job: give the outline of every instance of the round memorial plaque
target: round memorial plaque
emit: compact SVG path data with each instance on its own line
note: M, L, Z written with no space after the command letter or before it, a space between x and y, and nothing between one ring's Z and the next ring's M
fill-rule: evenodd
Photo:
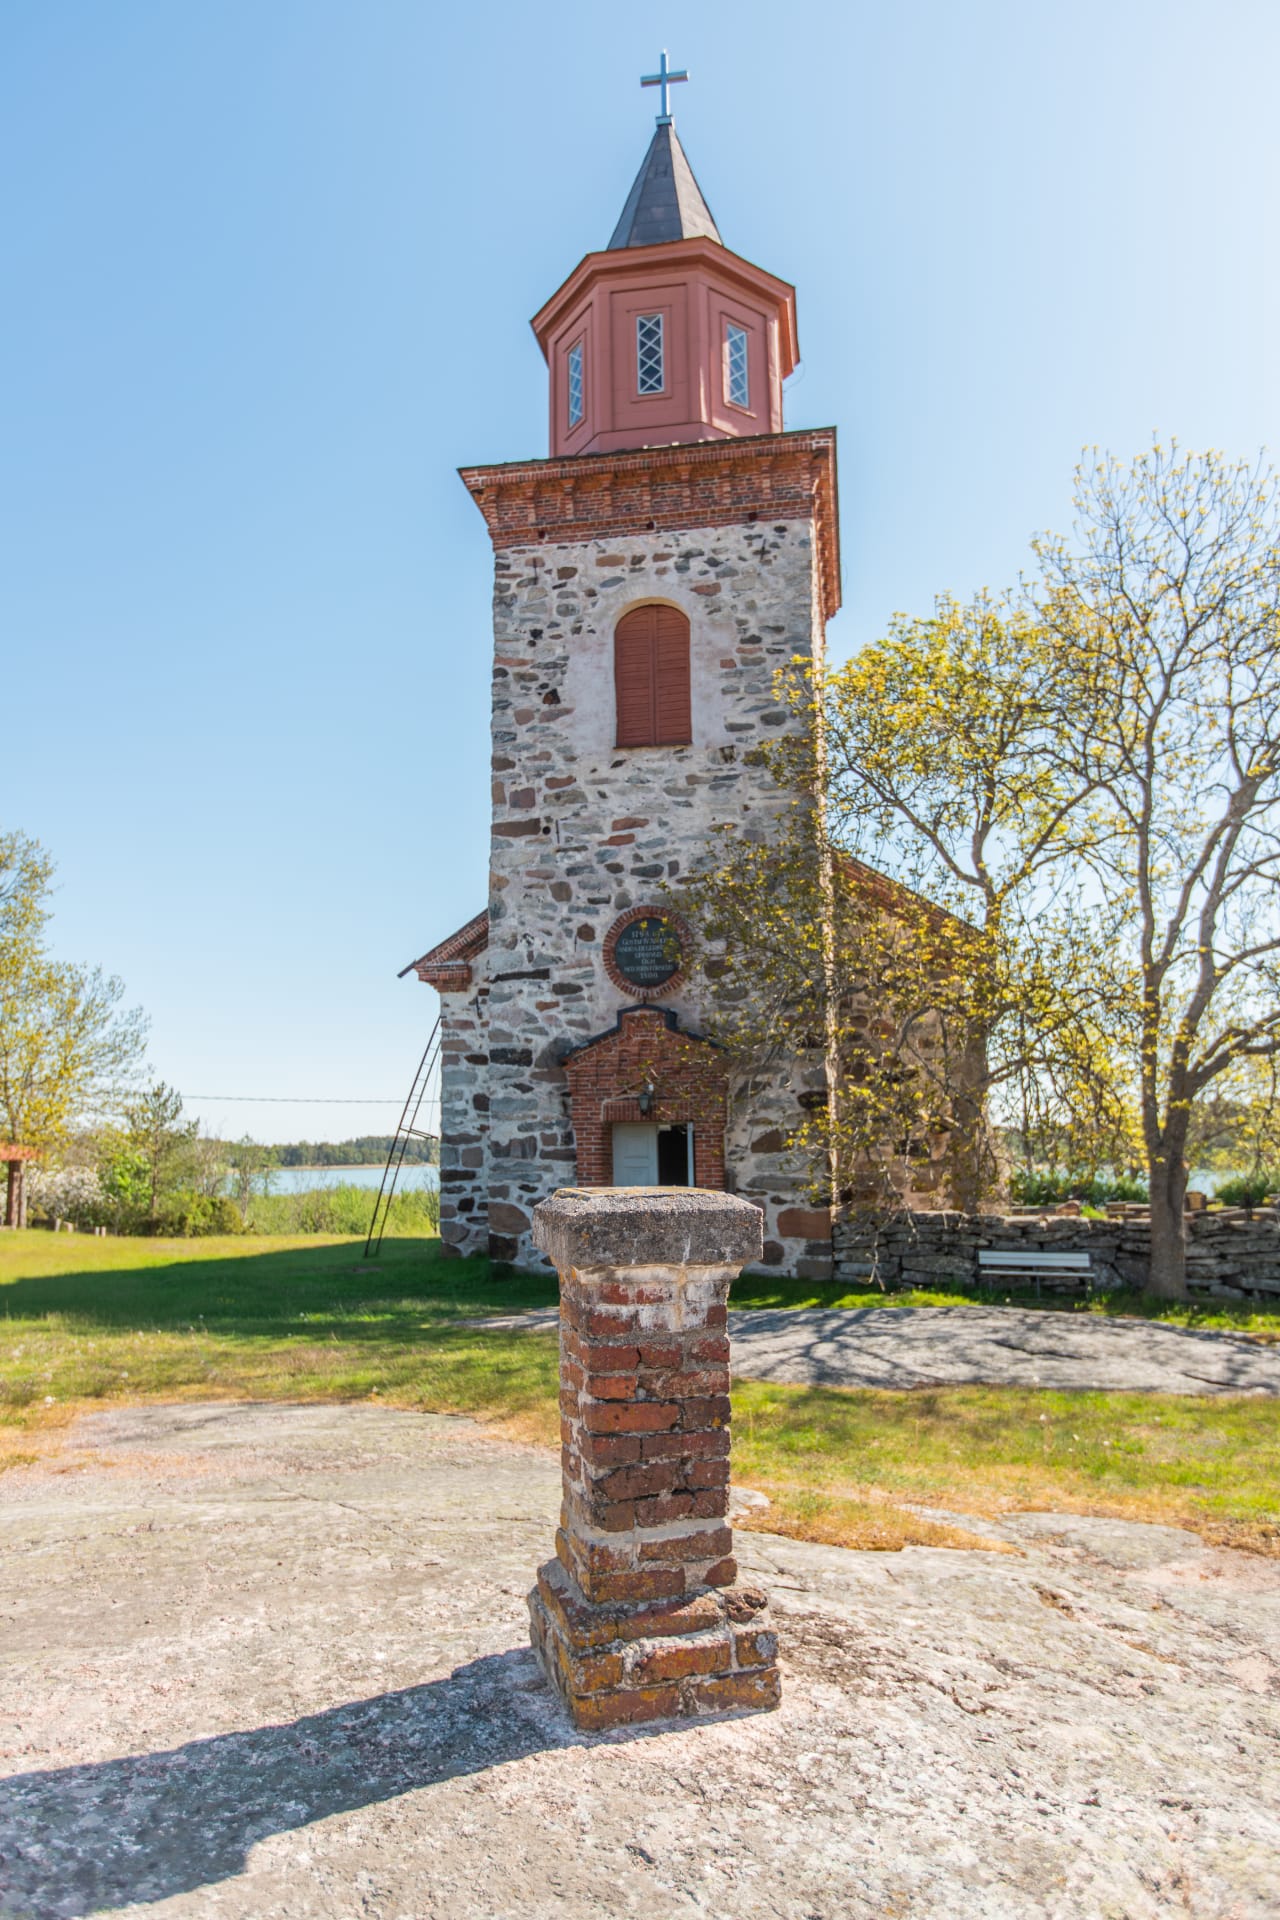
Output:
M689 935L681 920L669 912L647 906L630 910L613 923L605 937L603 953L606 970L614 985L633 998L644 1000L663 997L677 990L683 978L688 955Z

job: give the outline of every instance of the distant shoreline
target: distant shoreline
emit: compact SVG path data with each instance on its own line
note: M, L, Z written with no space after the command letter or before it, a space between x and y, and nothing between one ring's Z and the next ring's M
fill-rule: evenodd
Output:
M385 1158L380 1160L354 1163L310 1163L306 1164L288 1163L274 1163L260 1170L267 1173L284 1172L296 1173L311 1172L360 1172L372 1167L381 1167L385 1165ZM437 1162L415 1159L411 1160L406 1156L403 1166L435 1166Z

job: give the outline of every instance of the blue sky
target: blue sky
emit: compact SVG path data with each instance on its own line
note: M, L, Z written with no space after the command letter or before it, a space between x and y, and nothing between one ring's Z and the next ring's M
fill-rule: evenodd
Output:
M1155 432L1241 454L1280 449L1280 268L1275 240L1280 9L1270 0L840 4L713 0L643 9L505 0L446 11L423 0L0 0L0 169L7 184L0 328L0 823L41 837L58 859L57 950L117 971L152 1018L152 1068L187 1094L386 1100L370 1106L190 1104L214 1129L264 1138L338 1137L391 1124L437 1003L399 969L485 900L490 557L483 524L455 476L458 464L545 454L545 372L526 321L586 251L605 245L651 132L655 95L636 84L664 46L694 77L674 95L680 134L728 246L797 283L803 365L788 387L788 426L839 426L845 606L829 635L837 658L880 631L889 613L1016 577L1032 531L1069 522L1070 473L1082 445L1136 453Z

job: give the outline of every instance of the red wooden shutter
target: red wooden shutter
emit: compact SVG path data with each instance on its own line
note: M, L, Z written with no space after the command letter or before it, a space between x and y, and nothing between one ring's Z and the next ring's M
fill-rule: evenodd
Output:
M615 631L615 685L617 709L617 745L623 747L654 744L654 678L653 607L640 607L623 616Z
M691 739L691 718L688 619L675 608L649 605L634 609L620 620L615 631L615 685L617 709L617 743L620 747L688 743Z
M686 744L691 742L690 651L690 625L684 614L671 607L655 607L655 740L657 744Z

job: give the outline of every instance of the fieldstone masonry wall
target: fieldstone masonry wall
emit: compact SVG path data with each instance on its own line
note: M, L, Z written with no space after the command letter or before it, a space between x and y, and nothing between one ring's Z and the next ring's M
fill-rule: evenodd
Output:
M560 1182L579 1177L565 1063L570 1050L614 1028L623 999L601 964L601 945L612 921L627 908L661 900L661 888L714 855L715 830L726 823L764 841L790 797L779 792L763 765L760 747L796 723L775 695L774 674L794 657L820 658L822 635L813 521L788 520L500 549L495 557L493 724L493 815L487 967L487 1047L453 1048L449 1070L449 1110L488 1121L488 1216L453 1213L451 1237L458 1251L483 1250L520 1264L539 1264L531 1234L532 1209ZM620 750L615 747L613 633L618 617L635 604L656 599L681 607L691 621L692 745ZM794 1231L801 1177L782 1146L807 1085L804 1069L788 1068L753 1089L749 1115L731 1107L725 1153L731 1184L765 1208L770 1258L797 1271L829 1263L830 1245ZM705 1011L696 979L661 1003L697 1034ZM457 1157L476 1156L479 1142L457 1135Z
M730 1443L728 1284L761 1251L759 1209L728 1195L688 1189L565 1189L537 1208L534 1234L560 1273L560 1364L563 1501L555 1558L540 1568L530 1602L532 1643L578 1726L591 1729L729 1708L775 1706L780 1695L775 1643L763 1592L739 1588L727 1517Z
M1058 1215L966 1215L944 1212L915 1212L878 1228L855 1216L837 1221L833 1234L836 1277L857 1283L875 1277L888 1289L975 1282L979 1249L1007 1251L1082 1251L1090 1253L1094 1286L1145 1285L1150 1261L1150 1221L1135 1216L1104 1220ZM1250 1216L1242 1208L1188 1214L1188 1290L1224 1298L1280 1294L1280 1209L1259 1208Z
M453 1253L484 1251L488 1242L488 1064L486 955L472 962L473 981L461 990L442 991L441 1066L440 1224L443 1243Z

